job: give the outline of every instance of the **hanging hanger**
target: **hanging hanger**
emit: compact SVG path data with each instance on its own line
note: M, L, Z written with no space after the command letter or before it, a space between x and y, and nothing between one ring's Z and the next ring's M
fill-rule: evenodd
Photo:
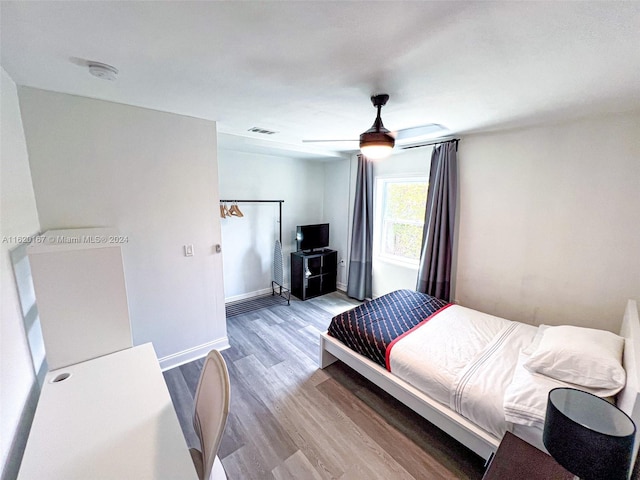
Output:
M237 202L234 202L230 208L229 211L229 215L239 217L243 217L244 215L239 208L237 204Z
M238 217L243 217L244 215L239 208L237 202L235 205L235 210Z
M220 215L222 219L226 218L226 208L221 202L220 207Z

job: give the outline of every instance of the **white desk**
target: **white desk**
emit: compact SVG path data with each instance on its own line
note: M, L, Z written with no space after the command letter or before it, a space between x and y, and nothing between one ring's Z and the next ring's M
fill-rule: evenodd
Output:
M142 480L146 479L197 480L197 476L153 348L150 343L60 369L47 374L40 397L18 478L19 480L126 479ZM72 375L65 380L53 384L53 379L65 372Z

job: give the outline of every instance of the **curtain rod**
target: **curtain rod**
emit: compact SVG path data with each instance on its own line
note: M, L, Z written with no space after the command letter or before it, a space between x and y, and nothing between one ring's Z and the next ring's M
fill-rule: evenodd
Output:
M456 142L456 146L457 148L457 143L461 140L458 138L452 138L448 139L442 139L435 141L431 142L423 143L416 145L404 147L400 148L403 150L408 149L419 148L427 146L437 145L454 141Z

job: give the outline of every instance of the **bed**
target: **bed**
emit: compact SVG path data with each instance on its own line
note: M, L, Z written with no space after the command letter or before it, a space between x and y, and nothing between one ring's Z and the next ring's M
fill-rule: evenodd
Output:
M543 450L541 437L544 417L539 408L545 408L547 391L555 386L574 386L561 380L531 373L525 367L549 342L553 334L560 334L562 330L554 327L546 334L546 326L537 327L492 316L408 290L400 290L378 298L334 317L327 332L320 334L320 369L340 360L482 457L488 460L496 450L505 431L510 431ZM615 400L618 406L640 426L640 326L636 301L628 300L619 337L608 332L598 332L618 339L624 378L618 388L609 390L602 385L581 388ZM640 442L636 437L634 460ZM531 397L533 383L537 393Z

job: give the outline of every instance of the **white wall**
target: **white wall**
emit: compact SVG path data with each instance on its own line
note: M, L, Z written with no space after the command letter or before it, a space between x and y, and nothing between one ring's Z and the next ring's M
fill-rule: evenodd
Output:
M338 251L338 260L337 283L339 289L346 290L350 241L350 231L352 227L350 220L352 216L353 207L350 198L351 183L350 178L352 161L344 159L328 162L324 164L325 185L323 222L330 222L330 235L331 247Z
M545 323L552 324L567 323L618 331L627 298L640 299L640 111L523 130L463 137L459 147L460 181L460 213L455 298L461 304L508 318L534 324Z
M13 81L2 67L1 72L1 98L0 203L0 289L1 293L0 344L0 443L1 453L0 474L1 478L13 478L17 471L35 409L38 391L34 369L26 337L20 302L13 275L9 251L17 246L16 236L30 236L37 233L40 228L29 167L27 152L16 87Z
M214 245L221 242L218 203L217 154L216 127L214 122L86 98L20 87L19 94L37 205L42 229L112 226L130 238L122 247L134 344L152 342L164 368L203 355L211 348L222 348L227 345L221 255L215 253ZM194 244L195 257L184 257L182 247L187 244Z
M295 250L295 226L303 224L324 222L323 205L325 179L323 162L279 157L221 149L218 154L220 199L247 199L284 200L282 211L283 220L282 235L285 283L289 284L290 253ZM225 292L228 301L255 296L270 290L274 242L279 237L278 204L242 204L238 205L244 214L243 218L229 218L221 220L222 228ZM331 229L331 242L335 237Z

